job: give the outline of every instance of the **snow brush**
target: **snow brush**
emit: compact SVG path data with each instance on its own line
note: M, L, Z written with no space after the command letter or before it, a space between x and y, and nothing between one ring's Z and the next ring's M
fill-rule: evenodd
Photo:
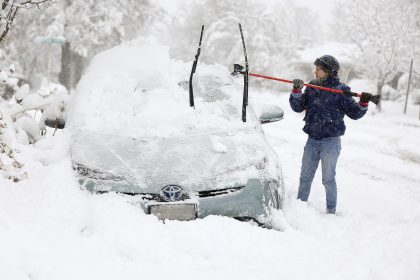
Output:
M304 83L304 86L335 93L340 94L344 94L344 91L342 90L324 87L311 84ZM280 78L272 77L248 72L247 75L265 79L273 80L293 84L293 81ZM244 67L238 64L234 64L234 70L231 74L234 76L241 74L245 75L245 71L243 71ZM380 100L380 95L372 95L369 101L373 103L378 106L378 104ZM352 96L357 97L361 97L362 93L350 92Z

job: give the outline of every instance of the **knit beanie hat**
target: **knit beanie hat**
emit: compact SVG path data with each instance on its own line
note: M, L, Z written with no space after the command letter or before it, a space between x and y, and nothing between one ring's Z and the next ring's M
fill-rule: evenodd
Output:
M332 76L336 76L338 75L339 67L339 63L337 60L337 59L330 55L325 55L321 57L316 59L314 63L315 65L320 67L323 70L329 75Z

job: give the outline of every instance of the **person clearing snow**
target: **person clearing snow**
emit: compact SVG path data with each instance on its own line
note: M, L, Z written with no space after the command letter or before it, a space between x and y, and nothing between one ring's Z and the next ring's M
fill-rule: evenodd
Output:
M332 55L325 55L315 60L315 80L311 81L310 84L342 90L344 94L338 94L309 87L302 93L304 82L299 79L293 80L293 89L290 95L289 102L293 111L297 112L301 112L305 111L305 124L303 131L309 135L303 153L298 194L298 199L304 201L308 200L313 179L320 160L322 167L322 182L325 187L326 195L326 214L335 214L337 201L337 187L335 178L337 161L341 150L341 141L340 136L344 135L346 129L343 118L346 115L352 119L356 120L362 117L366 114L368 107L368 103L372 96L370 93L363 92L360 97L360 101L356 103L351 94L350 87L340 82L338 75L339 63Z

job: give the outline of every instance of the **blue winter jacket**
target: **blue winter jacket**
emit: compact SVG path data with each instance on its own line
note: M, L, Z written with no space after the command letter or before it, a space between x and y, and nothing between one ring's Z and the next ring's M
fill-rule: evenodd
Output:
M304 93L291 93L289 100L292 109L296 112L306 111L304 119L305 123L303 130L306 133L312 138L319 140L324 138L333 137L344 135L346 128L343 120L345 115L355 120L364 116L368 108L362 106L351 97L340 94L320 90L312 88L306 87ZM315 80L309 83L325 87L339 89L343 90L350 89L347 85L340 83L338 77L333 77L329 76L322 84Z

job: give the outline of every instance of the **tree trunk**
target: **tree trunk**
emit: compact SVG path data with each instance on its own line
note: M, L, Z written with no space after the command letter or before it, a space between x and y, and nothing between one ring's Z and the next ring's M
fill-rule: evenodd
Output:
M380 99L379 103L377 105L378 108L381 109L382 95L382 88L384 84L384 82L382 81L378 81L377 86L377 94L381 96Z
M79 80L80 80L84 65L84 58L71 50L70 42L66 42L62 45L61 64L61 70L59 74L59 80L61 84L65 86L69 91L75 87Z

